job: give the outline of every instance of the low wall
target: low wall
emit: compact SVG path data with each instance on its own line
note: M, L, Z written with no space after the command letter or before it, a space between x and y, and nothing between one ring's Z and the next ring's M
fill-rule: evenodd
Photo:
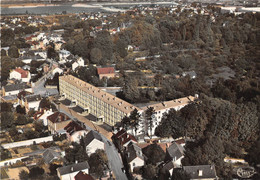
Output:
M26 158L30 156L25 156L23 157L12 159L5 160L0 162L0 167L4 166L8 166L12 164L14 164L18 161L22 161L21 160Z
M39 138L28 140L11 143L5 144L0 145L5 149L6 149L18 147L32 145L35 143L38 144L44 142L54 141L53 140L53 136L49 136L47 137Z

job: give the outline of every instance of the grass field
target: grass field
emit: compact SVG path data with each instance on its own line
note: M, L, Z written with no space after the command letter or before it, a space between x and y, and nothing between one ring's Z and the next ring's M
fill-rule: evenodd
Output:
M1 171L1 175L0 179L5 179L9 178L7 174L5 169L3 168L1 168L0 171Z

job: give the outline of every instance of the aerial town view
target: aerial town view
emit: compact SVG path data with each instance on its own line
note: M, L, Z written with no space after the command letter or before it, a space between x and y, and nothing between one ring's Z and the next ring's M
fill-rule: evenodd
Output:
M260 0L252 0L104 0L1 0L1 36L1 76L0 180L157 180L260 180Z

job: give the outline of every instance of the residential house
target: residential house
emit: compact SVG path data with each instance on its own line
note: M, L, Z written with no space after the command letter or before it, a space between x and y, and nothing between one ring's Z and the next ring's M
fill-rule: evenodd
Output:
M88 174L89 172L89 167L90 169L88 162L85 161L85 162L78 163L62 167L57 168L57 174L60 179L61 180L70 180L74 179L74 178L81 170L84 173Z
M84 66L84 62L83 57L82 59L81 57L77 59L72 65L72 69L74 72L76 68L79 67L83 67Z
M80 142L80 138L85 136L88 132L82 127L77 123L75 121L71 121L68 125L64 127L64 130L66 130L67 136L69 141L74 142L80 143L78 142Z
M217 174L216 173L215 166L213 165L197 165L195 166L183 166L183 170L189 175L191 180L204 180L202 179L209 180L218 180Z
M115 76L115 71L114 67L107 67L101 68L102 67L98 68L97 69L97 73L99 77L99 79L102 79L103 77L110 78L114 78Z
M52 76L54 76L57 72L60 76L63 72L63 70L61 68L57 67L56 68L52 70Z
M19 92L17 96L18 103L22 106L25 106L25 102L23 101L25 96L34 94L32 93L24 90L20 92Z
M113 135L113 138L117 147L121 150L125 147L127 147L127 146L130 142L135 143L137 143L137 141L133 135L127 133L125 129L121 129L121 130L117 132L117 133Z
M181 167L181 161L184 156L184 148L180 145L174 142L174 143L171 144L166 150L165 162L167 162L172 161L175 167Z
M75 178L74 176L75 180L95 180L92 176L81 171L79 171L78 174L76 174Z
M31 110L35 110L36 111L38 110L41 99L41 96L39 95L28 95L26 96L25 96L21 98L25 107L26 111L27 112Z
M131 172L133 172L134 168L142 166L144 166L145 162L144 160L144 156L142 152L142 150L137 144L130 142L132 143L129 143L127 147L125 153L126 151L127 161L130 167Z
M33 93L31 92L33 92L32 87L28 84L24 82L17 84L13 84L7 85L2 87L2 92L3 96L18 95L18 93L25 90L25 91Z
M56 112L51 115L47 117L48 125L48 129L52 134L61 133L63 132L64 128L71 120L66 114L60 112Z
M61 152L58 151L58 152L50 148L49 148L45 150L42 156L44 161L46 164L50 164L53 160L57 160L61 158L62 155Z
M21 80L23 82L29 82L31 78L31 76L30 72L22 69L22 68L19 67L15 69L10 72L10 79L14 79Z
M95 133L92 129L84 138L84 142L86 146L86 150L89 155L93 153L98 149L104 149L104 143L101 136L96 132Z
M42 121L44 125L44 126L48 126L48 122L47 117L55 113L51 110L53 109L48 109L44 108L42 109L41 109L37 112L34 114L34 119L37 120Z

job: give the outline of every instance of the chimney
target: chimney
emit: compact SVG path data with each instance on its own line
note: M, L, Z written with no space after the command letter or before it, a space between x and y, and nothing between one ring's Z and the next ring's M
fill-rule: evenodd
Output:
M75 163L76 164L79 162L76 160ZM73 167L72 166L72 168L73 168Z
M203 171L202 170L198 170L198 176L202 176L203 175Z

